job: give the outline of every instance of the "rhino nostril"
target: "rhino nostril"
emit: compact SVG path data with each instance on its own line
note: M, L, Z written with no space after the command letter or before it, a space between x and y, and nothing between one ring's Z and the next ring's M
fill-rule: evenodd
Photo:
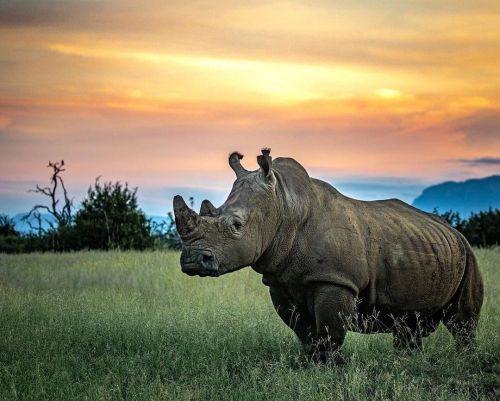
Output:
M212 255L206 255L205 253L202 257L202 262L204 263L208 263L212 262L214 258L213 257Z

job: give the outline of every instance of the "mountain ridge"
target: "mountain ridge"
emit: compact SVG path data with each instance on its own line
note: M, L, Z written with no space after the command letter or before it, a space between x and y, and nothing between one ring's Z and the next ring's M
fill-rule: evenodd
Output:
M486 210L500 208L500 175L492 175L486 177L469 179L464 181L448 181L427 187L422 192L412 203L412 205L423 210L430 212L436 209L441 213L451 210L457 212L463 217L468 218L471 213L475 213Z

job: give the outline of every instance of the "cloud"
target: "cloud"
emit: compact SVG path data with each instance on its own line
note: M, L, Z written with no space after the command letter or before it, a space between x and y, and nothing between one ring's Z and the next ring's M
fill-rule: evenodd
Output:
M203 53L225 58L231 57L267 60L310 61L340 65L368 65L396 69L407 68L422 74L422 68L427 68L426 81L430 72L444 71L447 77L472 66L492 73L499 59L496 50L498 46L498 21L493 10L499 6L492 3L487 6L479 4L464 9L455 4L445 13L436 6L406 5L403 11L393 3L375 7L371 5L358 6L340 2L287 3L265 2L231 2L215 1L210 3L210 12L206 12L206 5L198 2L162 1L138 3L122 1L70 1L11 1L0 9L0 27L30 29L51 27L61 38L88 37L91 47L107 38L113 43L125 43L141 49ZM42 32L32 32L37 41L41 33L48 34L47 29ZM406 12L406 19L396 14ZM477 71L470 71L477 77Z
M488 108L479 110L463 118L456 120L453 124L453 128L464 133L467 143L473 146L479 143L487 143L491 146L495 146L500 147L500 109L496 108Z
M21 1L7 2L3 2L0 9L0 26L15 27L38 26L61 26L76 21L84 16L89 16L99 10L98 2L70 2L58 0L44 0L43 2L35 0L32 1L26 0Z
M212 187L224 187L231 177L226 155L237 148L248 156L244 161L247 168L256 168L255 157L261 147L268 146L273 149L273 157L290 156L302 163L312 176L343 177L355 175L369 175L374 176L397 175L416 177L448 178L448 172L457 168L446 160L488 154L489 146L485 143L473 153L467 151L468 146L463 144L463 135L447 131L446 115L438 114L438 118L427 121L427 116L418 110L421 105L403 105L406 109L398 110L399 105L382 106L360 99L347 105L343 100L326 103L316 102L299 106L277 107L264 104L259 106L205 101L197 103L177 102L170 113L168 105L157 104L159 112L148 112L108 106L113 101L117 106L121 99L97 98L74 104L62 96L54 106L50 103L0 103L0 113L9 117L13 121L7 128L0 131L0 158L6 167L0 176L9 177L42 169L48 158L63 158L72 164L71 171L77 171L81 182L88 183L100 174L113 179L129 180L136 185L154 184L174 185L199 185L204 182L210 182Z
M480 157L482 158L464 159L453 160L464 164L471 165L500 165L500 157Z

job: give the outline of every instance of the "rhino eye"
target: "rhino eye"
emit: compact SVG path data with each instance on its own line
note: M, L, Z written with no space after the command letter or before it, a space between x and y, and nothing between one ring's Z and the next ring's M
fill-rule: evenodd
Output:
M240 220L236 219L235 218L232 222L232 225L233 229L237 231L237 230L241 229L242 225L242 222Z

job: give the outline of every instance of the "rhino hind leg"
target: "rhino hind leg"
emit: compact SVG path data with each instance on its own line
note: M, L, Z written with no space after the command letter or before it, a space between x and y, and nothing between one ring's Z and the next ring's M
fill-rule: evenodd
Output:
M445 311L443 319L443 323L453 336L458 346L466 346L475 344L475 337L483 299L483 283L477 262L469 247L468 247L466 266L464 276L460 285L455 295Z

